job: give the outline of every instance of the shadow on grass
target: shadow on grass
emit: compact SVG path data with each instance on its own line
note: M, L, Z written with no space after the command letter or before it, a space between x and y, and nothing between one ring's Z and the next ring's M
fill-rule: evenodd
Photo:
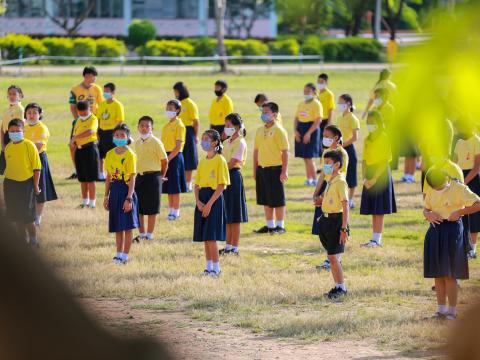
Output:
M420 359L424 359L443 358L445 355L445 351L442 349L428 349L422 350L399 352L391 355L377 356L365 356L352 358L355 360L383 360L403 358Z

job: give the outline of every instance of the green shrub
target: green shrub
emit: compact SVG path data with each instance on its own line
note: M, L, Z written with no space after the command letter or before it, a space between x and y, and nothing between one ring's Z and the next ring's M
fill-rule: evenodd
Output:
M137 47L145 45L149 41L155 39L157 32L155 25L151 21L147 20L135 20L128 26L128 32L127 43L132 46Z
M79 56L92 57L96 56L97 50L97 45L94 39L86 37L82 37L84 38L75 38L73 41L73 47L72 52L73 56Z
M98 57L118 57L127 53L127 50L124 43L120 40L109 38L100 38L96 40L97 49L96 50Z
M215 39L206 37L201 37L199 38L194 38L184 39L183 41L193 46L194 48L194 56L214 56L216 52L217 41Z
M315 36L311 35L313 36L307 36L304 41L302 47L302 54L307 55L317 55L321 53L321 41L319 37Z
M23 47L23 58L34 56L47 54L48 50L42 43L39 39L33 39L27 35L15 34L10 33L0 38L0 48L2 52L2 57L8 59L18 59L20 53L19 49Z
M382 47L380 43L373 39L368 39L356 37L348 37L350 38L325 40L322 45L322 50L325 61L338 61L342 62L353 61L360 61L358 62L371 61L376 62L381 60L381 53Z
M274 41L269 43L269 48L271 53L275 55L298 55L300 50L300 47L298 41L292 38L286 38L286 39Z
M53 56L72 56L73 52L73 44L72 40L68 38L54 37L47 37L41 40L42 44L46 47L48 51L48 55ZM65 60L51 60L51 63L67 63L71 61Z
M246 56L251 55L255 56L266 55L268 54L268 46L259 40L248 40L227 39L225 42L226 51L227 55L232 56Z
M150 40L143 46L137 49L138 55L147 56L176 56L180 57L191 56L194 54L194 47L190 44L186 42L181 41L167 40Z

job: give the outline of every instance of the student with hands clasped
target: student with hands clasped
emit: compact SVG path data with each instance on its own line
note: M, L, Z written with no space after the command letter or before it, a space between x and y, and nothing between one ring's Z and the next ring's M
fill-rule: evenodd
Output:
M219 261L219 253L217 245L217 241L225 241L226 237L226 226L227 220L223 192L226 187L230 184L230 180L227 162L221 154L222 150L221 137L217 130L211 129L204 132L201 143L202 148L207 154L206 158L201 160L198 167L194 190L196 202L194 217L194 223L193 242L204 242L206 261L206 268L204 271L204 276L209 276L218 277L221 273Z

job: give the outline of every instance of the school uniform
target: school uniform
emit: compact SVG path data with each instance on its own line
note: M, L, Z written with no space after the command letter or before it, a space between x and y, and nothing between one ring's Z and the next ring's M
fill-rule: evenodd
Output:
M459 139L455 146L454 153L457 159L457 163L462 170L465 178L474 166L475 157L480 154L480 138L478 135L474 135L468 139ZM471 233L476 233L480 232L480 212L468 215L469 225L469 229ZM475 174L475 176L467 185L471 191L477 195L480 195L480 178L479 174Z
M425 208L439 214L444 220L441 224L430 225L425 237L424 248L424 277L429 278L452 277L458 279L469 279L467 252L468 250L468 243L463 235L463 224L461 220L453 221L446 220L453 211L459 210L472 205L480 199L477 195L472 192L468 187L456 181L451 181L450 185L445 191L440 194L430 190L426 195L425 200Z
M323 136L323 132L328 123L329 115L330 111L334 110L336 106L335 105L335 97L332 91L328 88L323 91L319 92L318 98L322 106L322 120L320 124L320 144L319 151L321 155L323 148L322 142Z
M342 202L348 202L348 186L342 174L339 174L327 182L322 205L322 214L319 218L318 222L319 236L321 242L328 255L336 255L344 252L344 245L340 243L340 236L342 225L343 207Z
M91 86L87 88L81 83L72 87L70 91L69 104L74 105L81 101L85 101L89 103L90 109L95 116L96 116L99 104L105 101L103 94L103 90L96 84L91 84ZM72 126L71 137L73 133L77 119L72 121Z
M50 171L47 154L47 146L50 135L48 128L42 121L38 121L35 125L25 124L24 134L25 138L31 141L35 144L42 144L42 147L38 150L42 166L41 169L39 182L40 194L36 195L36 203L44 203L48 201L52 201L58 198Z
M245 191L242 173L241 170L245 164L247 153L247 144L245 140L242 136L239 136L232 141L231 139L226 139L223 143L223 153L227 163L232 159L235 159L239 161L233 168L229 169L230 185L227 186L223 194L225 201L227 220L227 224L243 223L248 222L248 215Z
M199 115L198 108L195 102L189 98L186 98L181 101L182 110L181 111L180 117L182 121L186 127L186 132L185 143L183 151L184 160L185 164L185 171L192 171L197 169L198 163L198 155L196 138L194 129L193 124L194 119L199 119Z
M333 151L339 151L342 155L342 166L339 171L339 175L345 178L348 174L349 162L349 156L345 149L338 144L336 149L325 148L325 151L322 153L321 164L322 169L325 162L325 154L332 150ZM312 235L319 235L319 225L318 221L322 214L322 206L315 206L313 221L312 226ZM331 180L332 174L324 174L324 181L319 191L318 195L323 195L326 188L327 182Z
M134 143L134 147L137 157L137 173L135 187L135 191L138 197L139 209L139 214L144 215L151 215L158 214L160 210L162 188L161 161L167 159L167 155L163 143L156 137L152 135L145 140L139 139Z
M98 135L98 142L99 152L101 159L105 158L107 152L116 147L113 141L113 129L119 124L125 121L125 113L123 104L114 98L111 103L104 101L99 104L96 114L99 120Z
M130 212L125 213L123 209L128 193L129 184L136 173L136 155L129 147L124 153L118 154L115 149L110 150L107 154L104 165L107 172L111 178L108 202L109 212L109 232L111 233L134 229L139 227L138 204L137 195L133 192L131 201L132 207Z
M385 125L385 129L390 141L392 153L391 169L398 169L398 165L400 153L404 156L417 156L421 153L412 140L412 136L408 134L405 128L398 125L395 121L395 109L389 101L386 101L379 106L372 109L379 112L382 116L383 121ZM398 139L402 139L403 140L399 143Z
M315 120L322 117L323 111L321 103L318 99L314 99L308 102L303 101L297 106L296 116L298 120L296 131L300 132L301 138L299 142L295 140L295 157L300 158L318 158L320 155L320 129L318 128L313 131L310 137L310 141L307 145L303 143L303 137L311 127Z
M86 137L81 138L75 141L77 148L75 152L75 164L77 176L79 182L91 182L99 180L99 161L100 157L97 142L98 119L92 113L89 118L83 120L79 118L74 125L73 134L75 136L87 130L91 130L92 134Z
M227 218L225 208L225 203L223 193L218 198L212 205L210 213L207 217L203 217L201 211L195 205L194 220L193 242L216 241L226 241L226 230ZM205 204L210 200L218 185L230 185L230 181L227 162L222 155L217 154L211 159L206 158L201 160L198 167L195 183L199 188L199 201Z
M282 170L282 152L289 150L288 136L286 130L275 122L270 128L263 126L258 129L255 136L254 149L258 151L258 166L256 170L256 190L257 204L274 208L285 206L286 203L285 198L284 184L280 181L280 177Z
M19 103L9 105L5 110L2 115L1 122L2 130L4 133L4 143L5 145L9 143L10 141L8 134L8 126L10 121L14 119L18 119L24 121L24 108L21 103L22 102L17 102Z
M344 142L349 140L352 138L354 130L360 130L360 121L352 112L348 112L347 115L342 115L336 119L336 124L342 133L342 137ZM349 188L355 188L358 184L357 179L358 177L357 172L357 168L358 160L357 155L356 148L354 143L344 147L344 148L348 155L348 167L346 173L346 180Z
M368 135L364 141L364 159L366 166L364 177L368 180L372 178L379 166L383 167L382 171L375 185L369 189L364 186L362 190L360 214L365 215L382 215L394 213L397 211L392 177L389 163L392 159L390 143L387 134L382 131Z
M225 125L225 117L231 113L233 113L233 103L230 97L225 93L219 100L217 96L212 102L209 112L210 128L217 130L221 134L223 133Z
M182 152L185 144L186 132L185 126L180 118L176 118L176 119L167 123L163 128L161 138L168 156L174 150L177 141L181 141L182 145L178 154L170 160L166 176L167 180L163 184L162 189L162 193L167 194L174 194L185 193L187 188L186 185L185 170L184 157Z
M36 215L36 201L33 176L35 171L41 170L41 163L39 154L35 146L30 140L25 139L18 143L9 142L5 149L5 156L6 162L5 177L3 185L5 206L7 219L10 221L24 224L33 223Z

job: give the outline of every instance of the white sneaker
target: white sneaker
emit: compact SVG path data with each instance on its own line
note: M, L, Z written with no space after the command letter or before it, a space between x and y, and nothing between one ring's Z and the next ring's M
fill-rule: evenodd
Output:
M365 243L360 246L369 248L378 247L382 245L376 241L372 239L373 240L370 240L366 243Z
M472 259L474 259L478 256L477 255L475 250L470 250L468 253L468 257Z

